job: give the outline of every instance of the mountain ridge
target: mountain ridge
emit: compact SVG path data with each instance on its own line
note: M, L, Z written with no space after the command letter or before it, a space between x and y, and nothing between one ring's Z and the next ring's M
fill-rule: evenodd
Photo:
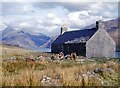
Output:
M2 31L2 36L1 41L6 44L16 45L24 48L30 49L34 48L38 48L43 44L47 42L50 38L50 37L45 35L41 33L37 34L38 35L33 35L29 33L25 32L21 30L16 30L10 27L11 28L8 27Z

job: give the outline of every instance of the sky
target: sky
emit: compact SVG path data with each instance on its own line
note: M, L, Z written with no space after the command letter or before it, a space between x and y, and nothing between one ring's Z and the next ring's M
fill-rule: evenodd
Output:
M58 0L53 2L44 1L26 0L14 0L10 2L9 0L4 0L4 2L1 2L2 6L0 9L2 9L2 13L0 16L0 20L2 20L2 22L0 22L0 30L4 30L6 27L10 26L16 30L25 30L25 31L33 33L33 34L42 33L46 35L51 36L59 35L60 33L60 28L61 26L65 26L68 27L68 31L75 30L80 30L86 26L94 23L98 20L102 20L104 21L108 20L115 19L118 17L118 0L109 0L109 2L102 2L104 1L98 2L88 2L88 0L84 0L87 2L82 2L83 0L80 2L79 2L76 0L71 0L67 1L67 0L62 1Z

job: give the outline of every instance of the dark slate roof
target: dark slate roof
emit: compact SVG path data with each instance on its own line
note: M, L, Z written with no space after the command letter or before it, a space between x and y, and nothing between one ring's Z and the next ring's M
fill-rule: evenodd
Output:
M75 43L74 39L75 41L76 39L80 40L80 38L89 38L86 40L89 40L94 34L97 30L96 28L92 28L92 29L78 30L74 31L70 31L66 32L59 36L57 37L59 38L55 38L57 39L51 44L55 44L68 43L70 41L74 41L71 43Z

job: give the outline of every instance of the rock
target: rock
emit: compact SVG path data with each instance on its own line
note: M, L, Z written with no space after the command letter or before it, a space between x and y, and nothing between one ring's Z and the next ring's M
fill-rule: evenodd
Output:
M88 71L87 74L90 75L91 75L91 72Z
M80 63L83 64L82 60Z
M93 73L92 71L91 74L95 75L94 71Z
M16 60L16 58L14 57L9 58L12 60Z
M60 80L61 78L61 76L59 75L55 77L57 78L55 79Z
M94 62L96 60L90 59L87 60Z
M43 85L50 85L51 83L51 78L46 76L43 76L43 80L42 78L41 83Z
M41 81L42 86L60 86L59 81L57 81L61 78L57 77L55 78L57 79L53 79L49 77L45 76L44 75Z
M105 70L101 68L97 68L93 71L96 73L101 73Z

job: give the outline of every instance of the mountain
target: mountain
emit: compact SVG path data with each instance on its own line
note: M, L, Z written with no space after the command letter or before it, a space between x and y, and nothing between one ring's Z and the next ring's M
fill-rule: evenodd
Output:
M110 30L118 28L118 22L120 22L120 17L112 20L109 20L104 22L105 24L106 29L109 30ZM92 25L88 25L82 29L87 29L92 28L96 26L96 24L90 24Z
M47 41L49 42L47 42L41 46L40 47L50 48L52 43L59 35L55 35L57 36L53 36Z
M104 22L105 24L106 31L108 32L108 33L113 39L116 43L117 47L117 51L120 51L120 39L119 41L120 37L119 35L120 33L120 28L117 27L119 27L118 24L119 22L120 24L120 18L116 18L118 19L109 20ZM89 25L82 29L87 29L95 27L95 24L90 24L92 25Z
M29 49L38 48L45 43L51 38L41 33L37 34L36 35L25 32L21 30L16 30L13 28L8 26L7 28L2 31L2 39L1 37L2 42L6 44L17 45L17 46Z

